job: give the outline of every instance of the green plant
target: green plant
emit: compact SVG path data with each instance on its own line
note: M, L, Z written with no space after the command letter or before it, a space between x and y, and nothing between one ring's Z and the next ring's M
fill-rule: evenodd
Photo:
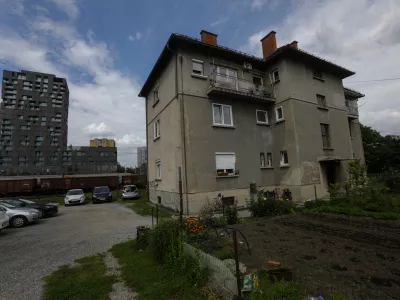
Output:
M251 292L250 300L274 300L278 299L293 300L303 300L304 296L301 291L298 285L294 283L283 281L275 281L273 284L267 277L261 279L258 286Z
M232 247L224 247L224 248L216 250L212 253L213 256L221 260L229 259L233 259L234 257L234 252Z
M147 249L149 243L150 233L151 232L147 231L145 232L141 232L139 236L137 238L137 245L139 249Z
M238 224L239 218L236 204L233 205L230 205L225 207L224 214L226 218L228 226L229 225Z
M259 197L258 199L254 197L250 197L246 204L250 211L253 217L264 217L277 215L288 214L294 212L294 207L292 202L285 200L281 201L279 200L267 199L263 197Z
M222 227L226 227L228 225L228 221L226 216L220 216L218 217L213 217L212 219L212 223L214 227L218 228Z

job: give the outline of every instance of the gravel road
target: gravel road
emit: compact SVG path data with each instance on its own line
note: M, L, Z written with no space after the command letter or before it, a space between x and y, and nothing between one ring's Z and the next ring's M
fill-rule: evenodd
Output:
M151 225L151 219L137 215L131 210L122 205L114 203L92 205L88 204L83 206L65 207L60 207L59 214L53 217L41 220L37 223L20 229L5 229L0 234L0 300L39 300L42 292L42 278L54 271L61 265L73 263L76 259L108 250L115 244L135 237L137 225Z

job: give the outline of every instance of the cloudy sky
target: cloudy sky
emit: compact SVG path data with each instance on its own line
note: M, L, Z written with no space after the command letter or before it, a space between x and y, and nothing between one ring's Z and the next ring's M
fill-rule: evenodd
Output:
M400 104L399 100L400 80L370 81L375 80L400 78L400 0L303 0L173 0L142 0L0 0L0 69L23 69L52 73L68 79L70 94L69 132L68 143L75 145L88 145L90 137L108 137L116 139L121 163L132 166L136 165L136 147L145 145L145 117L144 100L136 96L172 31L198 37L200 30L205 29L219 34L218 40L219 44L261 56L260 38L271 30L277 31L278 46L297 39L300 48L325 57L358 73L345 81L345 85L367 95L360 102L360 121L386 134L400 133Z

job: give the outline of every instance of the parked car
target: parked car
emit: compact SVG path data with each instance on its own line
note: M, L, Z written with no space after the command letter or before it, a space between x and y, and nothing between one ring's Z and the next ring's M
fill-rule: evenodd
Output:
M65 206L71 205L74 204L82 204L85 202L86 198L86 197L82 189L71 189L73 190L69 190L66 195L64 200Z
M134 185L125 185L122 190L122 199L131 199L138 198L139 196L139 189Z
M24 207L36 209L39 211L39 218L42 218L50 216L58 213L58 204L50 203L37 203L30 200L22 199L2 199L1 198L0 203L4 202L10 204L19 208Z
M6 210L6 213L9 218L9 220L10 226L15 227L22 227L30 223L36 222L39 218L39 211L35 209L23 207L18 207L2 202L1 204L0 202L0 207L1 207Z
M1 207L0 208L0 232L5 228L9 226L9 217L8 217L5 209Z
M92 202L93 204L98 202L111 201L112 201L112 194L108 186L102 186L100 187L96 187L93 189L92 198Z

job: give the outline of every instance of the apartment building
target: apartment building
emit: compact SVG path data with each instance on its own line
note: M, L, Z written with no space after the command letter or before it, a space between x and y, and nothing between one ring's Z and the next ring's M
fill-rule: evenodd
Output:
M139 169L142 165L147 163L147 148L145 147L137 147L137 167L139 167Z
M66 79L54 76L56 75L22 70L18 72L4 70L2 84L2 100L0 107L1 132L0 137L0 168L2 174L46 173L46 171L55 172L61 158L61 150L67 146L69 92Z
M195 213L209 201L214 201L220 192L225 197L234 197L239 204L244 204L249 197L249 184L255 182L260 189L288 188L292 193L294 202L306 199L325 196L329 184L347 179L346 164L354 158L364 160L357 106L357 99L364 96L360 93L343 87L342 80L356 73L350 70L300 49L297 41L277 48L276 32L272 31L261 40L263 57L257 57L218 45L216 34L202 30L200 40L179 34L172 34L138 95L146 98L146 113L149 193L151 201L176 209L179 207L178 183L178 168L182 169L184 207L186 213Z

